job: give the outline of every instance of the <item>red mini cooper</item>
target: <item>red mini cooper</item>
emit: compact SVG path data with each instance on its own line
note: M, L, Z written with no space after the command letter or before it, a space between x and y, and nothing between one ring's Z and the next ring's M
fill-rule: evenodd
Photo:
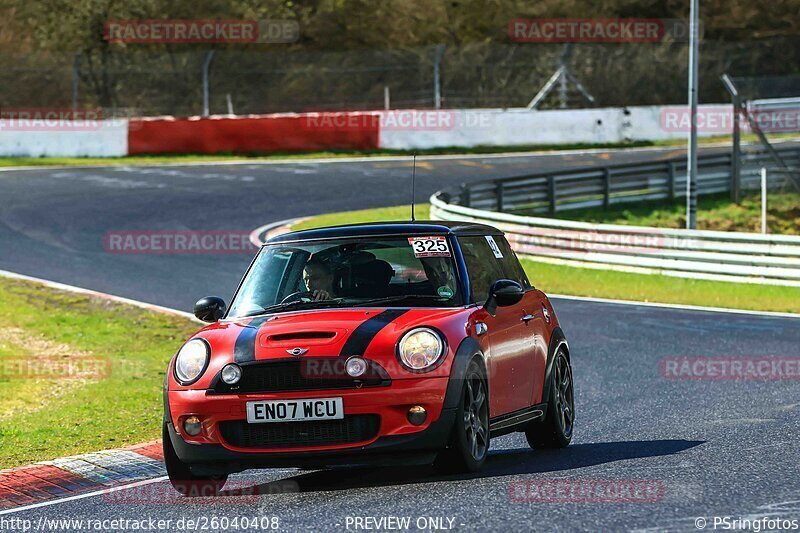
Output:
M485 463L491 438L519 430L533 447L566 447L572 438L575 413L569 348L548 297L532 286L501 230L473 223L407 222L353 225L293 232L271 239L260 249L237 290L229 309L219 297L202 298L195 306L195 316L209 323L184 344L170 362L165 381L164 454L170 481L181 493L220 488L229 474L252 468L286 467L319 468L335 465L432 463L446 472L474 472Z

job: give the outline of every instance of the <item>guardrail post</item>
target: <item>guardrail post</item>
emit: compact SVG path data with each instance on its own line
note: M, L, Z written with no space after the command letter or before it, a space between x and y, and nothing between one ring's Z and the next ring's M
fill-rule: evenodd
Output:
M737 93L733 98L733 129L732 140L731 163L731 182L730 186L731 200L737 204L741 204L741 194L740 190L741 184L741 140L740 125L741 103L739 95Z
M673 160L668 163L668 194L670 200L674 200L676 196L676 164Z
M497 212L504 212L504 187L502 181L496 181L496 204Z
M741 176L740 117L743 111L742 104L742 98L739 91L734 82L727 73L721 75L721 80L725 87L732 97L733 119L732 145L731 158L730 192L732 201L739 204L741 200Z
M74 55L72 74L72 110L77 112L79 94L80 76L81 56L80 52Z
M439 44L436 49L434 60L434 105L435 109L441 109L441 69L440 69L442 57L446 47L446 44Z
M203 104L203 112L202 116L207 118L210 114L209 101L209 69L215 53L215 50L211 49L207 54L202 67L202 82Z
M471 200L470 197L470 187L466 184L461 184L461 192L460 196L461 200L461 205L465 207L470 207Z
M609 169L605 168L603 171L603 205L604 209L608 208L610 204L610 186L611 174Z
M548 193L549 209L549 213L551 216L555 215L556 209L556 187L555 176L551 175L547 177L548 183Z

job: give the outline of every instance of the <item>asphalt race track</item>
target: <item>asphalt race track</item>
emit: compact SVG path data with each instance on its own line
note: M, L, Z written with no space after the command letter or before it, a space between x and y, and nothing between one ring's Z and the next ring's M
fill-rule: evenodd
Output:
M410 529L434 529L435 523L455 530L655 530L698 531L696 520L703 516L712 530L714 517L800 519L800 388L797 379L751 381L666 379L660 368L662 358L680 356L800 356L800 319L683 310L565 300L554 301L571 346L576 385L577 430L572 446L562 451L532 451L520 434L495 439L485 471L476 476L440 477L427 467L309 472L286 470L253 472L231 477L230 486L256 487L263 495L174 504L99 495L7 515L37 522L41 517L77 519L118 518L172 520L170 530L180 527L179 520L219 517L276 517L281 530L365 530L377 526L364 518L410 517ZM407 203L410 166L406 161L263 164L0 171L0 268L186 310L201 296L217 293L228 300L251 255L124 255L105 252L103 238L107 231L194 230L249 230L272 221L324 212ZM560 167L674 156L672 149L623 153L427 159L418 168L418 197L422 201L440 187L482 177L514 175ZM605 502L591 486L636 486L625 502ZM571 497L545 492L557 479L588 491Z
M107 232L207 230L229 230L247 232L268 223L302 216L364 208L406 204L410 202L411 158L358 162L265 164L43 169L0 172L0 269L11 271L186 310L202 295L217 294L229 300L253 253L200 255L111 254L106 252L103 239ZM466 158L419 158L417 170L417 199L423 203L439 188L474 179L520 175L559 168L673 157L682 151L665 149L612 153Z

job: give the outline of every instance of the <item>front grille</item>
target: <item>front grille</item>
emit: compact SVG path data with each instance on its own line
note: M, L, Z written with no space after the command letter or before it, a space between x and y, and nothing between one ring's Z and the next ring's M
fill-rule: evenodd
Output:
M346 389L369 387L387 386L392 382L385 370L374 362L369 362L369 367L366 373L357 379L349 376L344 369L345 358L306 358L298 360L286 360L267 362L241 363L242 375L240 382L232 386L223 382L218 375L214 380L211 387L214 393L223 394L236 394L314 390Z
M284 448L357 443L372 440L378 433L380 422L379 415L350 415L338 420L309 421L250 424L245 421L227 421L219 423L219 429L224 440L231 445L240 448Z

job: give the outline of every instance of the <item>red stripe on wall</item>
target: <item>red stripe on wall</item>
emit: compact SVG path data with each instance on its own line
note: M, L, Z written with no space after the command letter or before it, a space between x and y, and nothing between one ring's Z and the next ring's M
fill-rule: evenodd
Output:
M378 149L380 115L371 113L348 112L344 113L318 113L237 117L220 117L177 119L173 118L135 119L129 122L128 155L166 153L226 153L291 152L334 149L352 149L361 150Z

